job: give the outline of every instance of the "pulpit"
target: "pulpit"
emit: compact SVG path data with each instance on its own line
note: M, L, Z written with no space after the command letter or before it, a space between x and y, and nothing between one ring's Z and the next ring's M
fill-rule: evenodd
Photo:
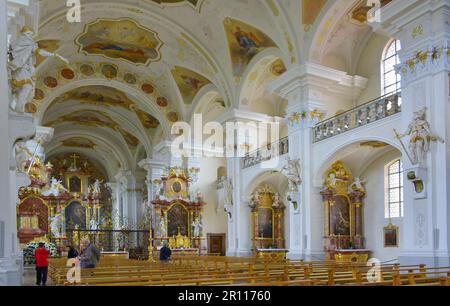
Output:
M47 203L38 195L32 195L29 188L23 188L20 193L19 197L25 196L21 201L17 208L18 235L20 243L25 244L37 238L47 235L49 228L49 209Z
M324 206L324 248L327 255L327 259L341 261L354 261L363 262L368 259L369 251L364 248L365 241L364 240L362 223L363 217L363 208L362 201L365 195L365 190L359 178L353 179L350 173L341 161L336 161L327 172L326 176L325 185L321 193Z

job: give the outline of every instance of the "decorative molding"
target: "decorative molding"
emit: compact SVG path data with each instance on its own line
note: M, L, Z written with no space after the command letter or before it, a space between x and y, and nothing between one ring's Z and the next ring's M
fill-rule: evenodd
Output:
M415 52L410 56L405 59L402 63L395 66L396 72L402 74L402 82L407 83L421 78L430 74L435 74L444 71L450 71L450 46L445 47L443 46L438 47L434 46L431 50L420 50Z
M367 85L368 79L360 76L350 76L345 72L310 62L304 64L295 66L291 68L279 77L272 81L267 87L268 91L285 99L300 98L298 91L307 87L310 89L315 87L320 89L321 93L326 93L332 95L342 95L353 100L360 95L362 91Z

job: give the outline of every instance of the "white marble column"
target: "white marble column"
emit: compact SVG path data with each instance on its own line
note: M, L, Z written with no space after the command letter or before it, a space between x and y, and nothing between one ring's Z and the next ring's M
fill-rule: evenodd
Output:
M381 22L373 25L374 29L382 34L400 39L402 47L400 54L401 64L397 67L402 77L402 132L406 131L414 116L415 112L427 106L427 118L433 132L444 140L445 144L432 141L430 150L420 168L420 178L425 182L425 192L421 195L416 193L412 183L407 178L407 173L415 168L407 157L406 152L402 152L404 167L404 215L403 226L400 230L400 264L423 264L446 266L450 265L450 152L449 148L450 138L449 74L450 70L449 59L450 32L449 28L450 4L449 0L430 0L426 1L408 0L398 0L381 9ZM408 148L409 137L402 138Z
M228 215L227 252L227 256L251 256L252 252L252 231L253 233L252 224L251 209L248 205L247 200L250 191L244 189L245 179L243 176L243 169L242 158L245 154L245 150L254 150L263 144L258 142L262 139L258 139L262 135L253 135L244 133L244 125L249 123L254 124L256 128L260 122L266 124L273 123L274 119L270 116L233 109L222 116L219 120L223 125L226 138L226 142L224 142L227 160L227 178L230 179L233 187L233 205L231 211L231 217ZM235 129L231 130L232 122ZM230 137L234 131L234 138ZM240 127L235 123L241 123ZM246 148L247 144L252 146ZM243 129L237 132L236 129Z
M0 101L0 149L2 158L0 158L0 193L2 197L0 204L0 286L13 285L19 285L22 283L20 250L17 247L15 196L13 195L15 187L15 171L10 171L10 167L13 143L10 138L9 115L9 90L6 65L7 55L7 12L6 1L0 1Z

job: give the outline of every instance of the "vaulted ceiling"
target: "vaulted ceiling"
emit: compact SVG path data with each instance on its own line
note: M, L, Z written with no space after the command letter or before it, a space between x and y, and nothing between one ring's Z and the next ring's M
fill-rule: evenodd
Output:
M213 117L231 107L242 107L261 112L263 103L273 106L270 115L283 116L283 101L275 97L268 97L265 88L266 84L292 66L307 61L324 62L330 54L337 54L346 60L355 56L356 51L344 49L336 37L351 38L354 46L366 40L371 31L357 13L365 7L360 0L260 0L96 0L82 1L81 22L69 23L66 17L68 9L65 1L39 0L37 19L39 44L49 50L58 52L69 60L69 66L56 59L39 60L35 97L28 110L34 113L40 124L55 127L55 136L48 150L69 151L75 148L81 152L96 151L115 168L129 169L135 167L140 157L151 156L153 146L163 139L170 139L170 126L177 120L190 121L194 112L209 113ZM352 69L350 62L347 70Z

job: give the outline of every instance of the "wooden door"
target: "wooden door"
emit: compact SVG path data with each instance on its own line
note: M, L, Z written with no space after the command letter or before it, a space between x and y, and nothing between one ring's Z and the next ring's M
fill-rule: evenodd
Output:
M226 234L207 234L208 246L208 253L211 254L220 254L221 256L225 256L226 252L225 240Z

